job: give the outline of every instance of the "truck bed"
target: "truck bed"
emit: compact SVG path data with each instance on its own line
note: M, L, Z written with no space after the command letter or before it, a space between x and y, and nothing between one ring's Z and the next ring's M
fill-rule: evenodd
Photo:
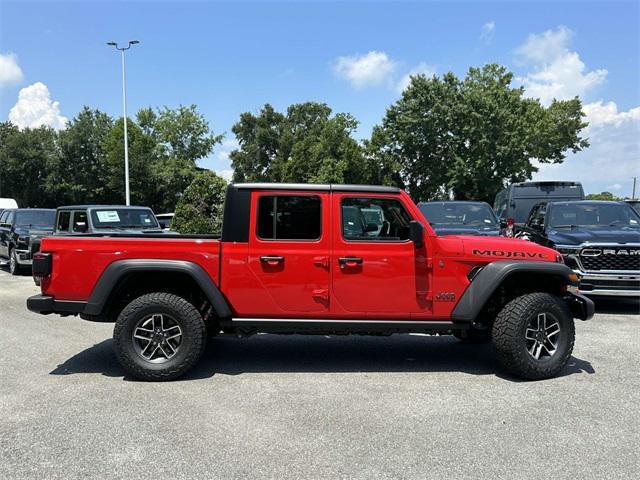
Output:
M219 284L220 241L218 236L211 235L145 234L112 234L108 235L94 235L79 237L47 237L42 240L41 250L52 254L52 275L42 281L42 292L59 300L80 301L88 298L100 276L109 264L119 260L130 259L161 259L190 261L202 267L209 275L215 284Z

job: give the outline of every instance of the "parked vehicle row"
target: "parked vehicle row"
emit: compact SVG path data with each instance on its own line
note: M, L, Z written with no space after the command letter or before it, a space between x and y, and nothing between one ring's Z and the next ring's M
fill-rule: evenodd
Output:
M576 201L574 202L543 202L534 206L527 220L517 236L554 249L563 254L566 264L578 274L580 279L580 290L586 294L596 296L627 296L640 297L640 216L630 205L620 202L598 201Z
M31 267L33 254L39 251L41 238L48 236L72 236L105 235L116 233L137 234L135 233L152 234L166 233L168 229L162 227L149 207L113 205L73 205L51 209L5 208L0 214L0 259L8 261L10 273L15 275Z

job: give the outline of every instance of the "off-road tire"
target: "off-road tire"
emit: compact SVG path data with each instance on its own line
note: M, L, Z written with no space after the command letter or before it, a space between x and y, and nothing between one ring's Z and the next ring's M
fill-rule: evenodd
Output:
M157 292L143 295L135 299L122 310L115 324L113 337L116 356L123 367L130 375L140 380L153 381L166 381L176 379L184 374L193 367L203 354L206 344L206 331L205 324L199 312L193 305L183 298L173 294ZM163 363L153 363L145 359L135 351L133 336L133 332L140 320L154 314L168 315L180 326L182 333L182 340L178 350L173 357L168 359Z
M492 337L500 360L504 367L517 377L529 380L537 380L550 378L556 376L566 365L574 347L575 331L574 321L570 311L562 299L557 296L546 293L532 293L520 296L507 303L496 317L492 330ZM530 321L541 313L545 313L554 317L560 325L560 333L557 341L558 345L553 356L542 359L536 359L529 353L525 336Z
M453 332L454 336L463 343L468 344L485 344L491 342L492 338L490 329L481 329L471 328L464 330L457 330Z

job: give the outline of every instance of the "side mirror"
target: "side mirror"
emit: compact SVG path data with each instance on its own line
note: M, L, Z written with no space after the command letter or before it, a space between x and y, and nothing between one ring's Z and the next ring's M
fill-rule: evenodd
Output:
M508 227L508 223L506 219L502 218L499 220L500 228L505 229Z
M78 232L83 233L87 232L88 228L87 223L83 222L77 222L74 227L74 232Z
M543 226L543 225L537 218L536 220L532 220L529 225L529 227L535 230L542 230Z
M409 225L410 229L410 239L414 244L416 248L421 248L423 245L423 238L424 230L423 226L420 222L413 220L415 221L410 221Z

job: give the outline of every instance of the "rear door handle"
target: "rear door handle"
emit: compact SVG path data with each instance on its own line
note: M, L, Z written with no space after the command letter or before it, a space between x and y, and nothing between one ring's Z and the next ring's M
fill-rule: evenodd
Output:
M266 263L270 265L275 265L284 262L285 258L282 256L262 256L261 255L260 260L262 263Z
M362 265L363 261L363 259L359 257L339 257L338 260L341 267L347 266L351 266Z

